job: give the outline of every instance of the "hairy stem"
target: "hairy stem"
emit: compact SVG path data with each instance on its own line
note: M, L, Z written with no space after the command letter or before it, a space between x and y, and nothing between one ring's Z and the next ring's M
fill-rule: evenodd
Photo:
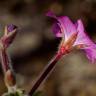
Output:
M62 56L63 55L65 54L63 54L59 52L58 52L49 63L45 68L42 73L41 73L39 77L33 86L30 92L29 91L29 96L32 96L41 83L42 83L52 70L55 66L57 62Z
M9 58L5 49L3 49L2 51L1 49L0 58L1 56L1 60L2 68L5 75L6 72L9 68Z
M4 74L4 79L6 87L9 89L9 86L14 86L16 83L15 73L14 73L11 63L10 59L7 53L6 49L2 49L0 55L2 67Z

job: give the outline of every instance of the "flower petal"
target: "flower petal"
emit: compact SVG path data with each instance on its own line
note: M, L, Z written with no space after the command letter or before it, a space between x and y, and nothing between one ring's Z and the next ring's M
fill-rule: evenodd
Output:
M53 26L53 32L55 33L56 37L64 37L65 39L65 41L67 41L73 33L77 32L76 29L76 27L67 16L57 17L51 12L49 12L48 11L47 16L54 18L56 21ZM59 28L58 29L58 27L59 27Z
M90 45L93 44L93 43L86 33L85 32L83 24L81 20L78 20L76 24L77 29L78 33L77 39L76 40L73 46L80 44Z
M78 20L77 23L76 27L77 26L78 35L76 40L73 46L79 45L82 44L86 46L84 47L79 48L82 49L85 51L86 55L91 62L94 63L96 59L96 44L92 41L91 40L85 32L83 24L81 20Z
M58 18L58 22L59 22L61 26L60 25L61 31L64 35L65 39L66 42L70 37L71 35L77 32L77 31L75 26L67 16L62 16L64 17L60 17Z
M45 15L55 19L57 21L53 24L52 29L52 30L56 37L62 37L62 33L61 30L60 25L57 20L58 20L58 19L55 14L50 11Z
M47 12L46 16L51 17L55 19L57 19L56 15L52 12L50 11L48 12Z
M89 60L93 63L95 63L96 59L96 45L92 46L86 49L85 50L86 55Z
M54 25L53 23L52 29L56 37L62 37L61 29L60 28L58 24L56 22Z

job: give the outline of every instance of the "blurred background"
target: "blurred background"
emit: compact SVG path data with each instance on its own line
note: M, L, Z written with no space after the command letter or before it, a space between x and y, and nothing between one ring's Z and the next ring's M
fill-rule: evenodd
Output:
M0 0L0 36L2 35L4 28L5 24L14 24L18 26L18 33L13 43L8 50L10 54L13 63L13 67L16 73L17 79L18 87L26 90L26 92L29 92L32 87L33 84L43 69L54 55L56 53L58 45L60 41L60 39L56 39L51 29L52 23L53 23L51 19L45 16L45 15L48 10L52 10L57 16L64 15L66 15L70 17L74 22L78 19L81 18L83 21L88 34L95 42L96 40L96 0ZM69 54L63 57L57 64L57 65L54 70L51 74L39 88L38 90L39 90L44 92L45 96L96 96L96 65L94 64L90 64L85 55L82 51L74 51ZM1 66L0 67L0 95L6 91L7 91L3 79L3 74Z

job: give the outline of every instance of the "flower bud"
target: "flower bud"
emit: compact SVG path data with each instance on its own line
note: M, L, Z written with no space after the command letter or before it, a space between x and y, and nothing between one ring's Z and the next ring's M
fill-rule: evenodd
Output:
M7 25L7 29L9 33L10 32L17 28L18 27L12 24L9 25Z
M1 40L3 44L4 48L7 48L13 41L16 35L17 31L17 26L16 26L12 24L5 26L4 36L1 38Z
M16 83L16 79L12 71L10 69L6 71L8 72L5 73L5 83L7 87L10 87L15 85Z

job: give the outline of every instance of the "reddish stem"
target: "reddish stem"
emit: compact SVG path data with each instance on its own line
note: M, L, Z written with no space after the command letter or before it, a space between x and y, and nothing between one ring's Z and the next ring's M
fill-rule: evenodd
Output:
M65 55L60 52L58 52L55 56L54 58L53 56L53 58L45 68L35 83L32 88L30 92L29 91L29 96L32 96L39 86L45 79L55 66L57 62L62 56L63 55Z
M4 73L4 75L9 68L9 59L7 54L4 48L3 51L2 49L0 54L1 60L1 62Z
M10 59L7 53L6 49L2 49L0 55L2 67L4 73L4 77L5 83L7 87L10 86L14 86L16 83L15 73L14 72L11 65Z

